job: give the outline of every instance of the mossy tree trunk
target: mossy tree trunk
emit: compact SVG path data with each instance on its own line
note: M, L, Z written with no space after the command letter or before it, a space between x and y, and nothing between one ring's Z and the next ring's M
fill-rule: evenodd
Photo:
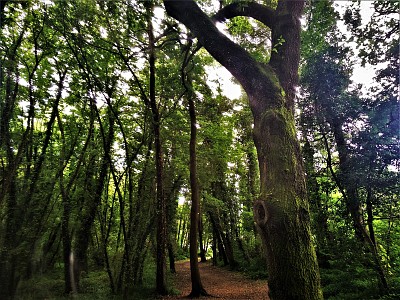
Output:
M255 219L266 249L269 278L270 299L322 299L318 268L311 240L309 213L302 162L296 134L294 115L294 98L298 75L300 36L300 18L304 4L304 1L279 1L276 10L258 4L246 2L246 6L235 3L224 8L216 15L215 20L221 20L241 15L253 17L272 29L272 55L268 65L260 64L242 48L218 31L212 22L193 1L171 1L165 0L164 3L169 15L186 25L198 39L205 49L218 61L231 72L234 77L240 82L247 94L254 119L254 139L258 154L260 173L260 197L254 204Z

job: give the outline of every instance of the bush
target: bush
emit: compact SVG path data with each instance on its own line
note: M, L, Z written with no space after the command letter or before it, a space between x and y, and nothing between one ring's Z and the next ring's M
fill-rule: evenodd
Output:
M65 290L64 280L56 277L54 274L48 274L50 275L36 276L31 279L20 282L16 295L16 299L22 299L20 300L31 299L50 299L64 296L64 288Z
M370 268L366 267L355 255L350 261L346 255L344 259L340 259L340 256L336 256L335 260L330 261L330 268L328 269L320 268L321 280L325 299L338 300L344 300L349 299L353 300L358 299L379 299L379 294L377 276L375 272Z

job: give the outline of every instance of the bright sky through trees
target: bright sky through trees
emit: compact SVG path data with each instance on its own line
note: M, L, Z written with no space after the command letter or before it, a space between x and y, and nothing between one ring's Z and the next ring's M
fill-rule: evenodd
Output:
M231 99L239 98L242 91L239 85L232 81L232 76L225 68L222 67L218 68L208 68L208 84L215 89L218 87L215 81L218 81L224 95ZM362 84L364 91L374 84L374 78L377 70L382 69L387 64L381 64L374 66L367 64L362 67L360 61L355 60L352 77L351 78L355 84ZM373 13L372 1L361 1L360 6L360 11L362 18L362 24L365 25L370 19ZM340 14L342 16L351 1L334 1L335 5L335 8ZM343 21L338 21L338 26L341 31L345 33L348 32L346 26ZM221 31L226 33L224 25L218 24ZM353 41L353 50L357 53L356 45Z

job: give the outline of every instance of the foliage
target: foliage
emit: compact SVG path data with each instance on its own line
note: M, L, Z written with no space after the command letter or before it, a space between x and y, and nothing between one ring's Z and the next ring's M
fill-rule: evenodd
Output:
M163 158L164 194L167 204L169 250L176 260L187 260L190 203L189 190L189 119L186 87L182 80L190 78L196 106L197 122L198 179L201 195L201 247L214 263L242 271L252 279L266 278L268 272L260 238L254 226L253 203L261 194L257 154L253 139L253 119L246 96L238 95L235 100L226 97L219 82L210 83L206 70L217 65L204 49L197 49L190 33L167 16L159 1L33 1L8 1L1 13L0 58L0 298L33 299L64 299L76 291L81 299L120 299L128 295L137 299L154 299L156 264L156 184L155 123L149 98L154 97L158 112ZM375 1L371 22L363 23L355 2L342 17L351 31L350 41L338 31L339 15L330 1L309 1L306 15L306 27L302 34L301 89L298 124L301 134L313 225L313 238L317 249L325 295L329 299L371 299L381 296L371 253L356 239L346 196L353 187L358 195L365 225L371 222L380 263L385 272L390 289L381 299L397 299L400 292L399 146L398 63L398 24L393 15L399 4L392 1ZM271 29L259 22L241 16L227 21L226 33L260 63L266 63L287 42L282 38L271 51ZM374 80L378 83L362 96L350 80L355 61L349 42L356 43L362 64L384 64ZM348 160L341 166L337 134L341 128ZM155 56L154 71L151 66L149 46L153 43ZM151 71L155 77L154 96L150 86ZM211 11L211 0L200 3ZM277 1L263 1L275 8ZM171 294L179 293L171 286L167 286ZM184 68L186 52L191 58ZM67 283L72 274L77 282Z
M396 285L392 283L393 276L399 269L393 264L388 267L386 254L388 245L384 240L391 235L392 226L397 227L398 219L392 215L393 188L398 184L398 172L394 169L398 164L398 134L391 131L392 125L398 124L398 118L384 108L396 111L398 105L394 105L391 90L396 82L388 79L386 92L379 93L375 88L370 89L369 97L362 97L358 90L362 86L354 86L350 79L352 67L351 52L345 43L346 37L338 32L337 24L338 14L333 12L333 7L331 1L318 1L311 4L307 13L308 18L308 27L304 34L303 52L304 62L301 72L304 95L300 102L301 112L300 122L305 146L304 156L306 161L310 193L320 262L322 279L326 297L330 299L364 299L373 298L389 293L390 289L396 290ZM351 238L351 230L355 230L355 238L358 230L364 230L366 238L360 245ZM390 287L382 291L383 276L376 282L376 271L380 268L387 277ZM361 26L360 16L350 22L349 9L344 17L355 29ZM366 222L357 224L354 217L356 213L350 209L358 204L361 212L360 218ZM359 46L364 48L366 40L358 39ZM376 78L379 82L379 75L386 72L382 69ZM367 26L374 26L375 19ZM365 53L360 52L360 56L365 58ZM371 63L377 63L372 58ZM347 256L352 258L344 260Z

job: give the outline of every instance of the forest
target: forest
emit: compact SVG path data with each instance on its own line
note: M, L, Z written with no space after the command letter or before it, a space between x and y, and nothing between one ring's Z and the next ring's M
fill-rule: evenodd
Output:
M207 282L206 267L228 272L267 286L265 291L247 299L295 300L348 299L400 299L400 199L399 2L390 0L359 1L295 0L0 0L0 299L166 299L222 297ZM183 261L190 266L184 271L189 280L186 294L178 288L176 279Z

